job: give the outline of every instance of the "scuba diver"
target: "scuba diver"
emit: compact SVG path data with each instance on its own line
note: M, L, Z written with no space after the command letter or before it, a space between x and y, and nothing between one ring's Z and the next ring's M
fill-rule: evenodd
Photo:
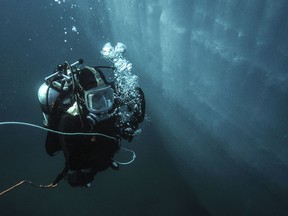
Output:
M140 132L138 125L144 120L145 114L145 99L144 94L138 83L138 76L131 74L132 64L124 58L126 47L123 43L118 43L114 48L110 43L106 43L101 52L102 56L113 64L113 66L91 66L80 67L84 60L80 60L72 64L66 61L63 65L59 65L53 74L45 78L45 82L39 87L38 96L44 118L43 125L48 129L52 129L47 134L45 148L48 155L52 156L56 155L59 151L63 151L65 160L65 167L52 184L56 185L60 180L65 179L72 187L81 186L89 187L96 174L109 168L119 170L119 163L113 159L115 154L121 149L120 143L122 139L128 140L130 143L136 134ZM108 82L102 70L112 69L114 72L114 81ZM57 134L51 131L60 131Z

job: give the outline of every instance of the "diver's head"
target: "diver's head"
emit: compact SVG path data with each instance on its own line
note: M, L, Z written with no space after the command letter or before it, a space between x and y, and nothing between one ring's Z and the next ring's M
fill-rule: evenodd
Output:
M86 68L82 69L78 76L78 80L81 90L80 94L84 102L88 113L87 118L90 122L90 123L95 124L100 121L104 120L110 117L109 112L112 108L114 103L114 91L99 71L93 68L89 67L84 67Z

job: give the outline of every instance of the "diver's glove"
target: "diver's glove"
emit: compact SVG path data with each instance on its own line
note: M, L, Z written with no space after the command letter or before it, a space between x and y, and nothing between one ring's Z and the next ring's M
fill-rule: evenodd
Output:
M128 142L131 142L133 138L133 134L130 130L126 130L122 128L121 128L119 133L122 138L128 140Z
M138 124L134 123L134 124L131 122L123 124L122 125L119 129L118 127L118 134L124 139L128 140L130 142L132 141L133 137L137 134L138 130Z
M69 184L73 187L82 187L84 186L89 187L91 182L95 179L94 178L95 174L97 173L90 170L79 170L67 175L66 179Z

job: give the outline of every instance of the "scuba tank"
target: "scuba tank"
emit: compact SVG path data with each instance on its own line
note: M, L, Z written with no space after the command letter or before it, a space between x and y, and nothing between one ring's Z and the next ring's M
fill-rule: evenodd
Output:
M63 106L71 106L75 101L73 97L73 92L75 88L74 74L78 69L73 68L75 65L82 64L84 60L80 59L71 65L67 61L62 65L58 65L58 66L55 72L49 76L45 78L45 82L42 84L38 90L38 98L44 119L43 123L45 127L49 127L50 123L49 118L55 113L55 109L59 106L60 100Z
M60 94L60 91L50 87L50 85L48 85L45 83L43 83L40 87L38 91L38 98L44 119L43 123L44 125L44 126L48 127L48 119L50 114L51 114L53 106L55 103Z

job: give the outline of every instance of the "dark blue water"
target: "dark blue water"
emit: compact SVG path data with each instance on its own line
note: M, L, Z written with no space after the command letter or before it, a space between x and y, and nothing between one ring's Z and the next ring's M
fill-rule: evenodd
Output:
M1 27L0 42L1 53L0 104L0 121L23 121L42 125L42 116L37 97L37 91L44 78L65 60L74 61L82 57L87 65L109 64L100 57L100 50L106 42L122 42L127 45L127 59L133 63L133 71L138 75L147 100L147 119L142 125L142 134L130 144L124 144L137 152L137 159L132 165L123 167L118 171L109 170L98 175L90 188L71 188L64 181L55 189L41 190L25 184L0 198L0 215L123 215L184 215L288 215L288 159L287 134L288 122L288 64L288 21L287 15L288 3L284 0L231 1L185 0L178 1L152 0L135 1L131 0L91 0L81 1L71 0L52 0L40 1L2 0L0 18ZM0 126L0 190L5 189L23 179L29 179L38 184L49 184L63 168L64 160L61 154L51 159L44 151L45 131L21 126Z

